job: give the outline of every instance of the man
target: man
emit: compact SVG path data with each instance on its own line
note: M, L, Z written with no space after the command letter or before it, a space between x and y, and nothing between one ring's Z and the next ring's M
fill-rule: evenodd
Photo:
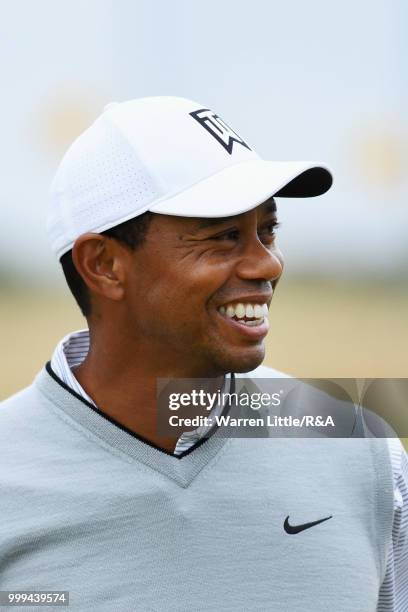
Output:
M365 611L406 609L408 473L406 455L397 439L253 439L222 436L216 427L189 428L179 436L157 434L157 380L211 378L217 390L234 390L237 377L280 378L280 373L262 366L270 303L284 265L275 239L276 197L310 197L323 194L332 184L329 168L314 162L265 162L220 117L195 102L179 98L156 97L109 105L95 123L73 144L62 161L53 184L48 227L51 245L90 328L67 336L32 385L4 403L0 409L1 463L0 585L3 590L68 591L73 610L178 610ZM225 410L222 404L213 408L213 415Z

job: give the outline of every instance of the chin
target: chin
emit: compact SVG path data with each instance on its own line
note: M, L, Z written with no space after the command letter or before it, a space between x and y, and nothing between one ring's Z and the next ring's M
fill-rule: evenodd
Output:
M241 349L238 351L223 355L222 363L221 365L221 360L217 360L222 367L224 373L234 372L235 373L244 373L252 371L262 364L265 356L265 348L262 346L251 349Z

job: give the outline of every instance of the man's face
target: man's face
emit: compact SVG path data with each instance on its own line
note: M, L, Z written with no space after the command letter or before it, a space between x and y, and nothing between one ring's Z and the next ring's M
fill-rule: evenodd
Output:
M127 307L127 325L137 340L144 342L150 356L157 354L157 365L160 369L170 371L172 366L185 377L216 376L232 371L243 372L252 370L263 361L265 351L264 340L268 330L267 309L271 302L273 291L281 275L283 266L282 256L275 243L276 209L274 201L270 199L255 209L237 216L220 219L201 219L154 214L144 244L131 254L127 271L126 291Z

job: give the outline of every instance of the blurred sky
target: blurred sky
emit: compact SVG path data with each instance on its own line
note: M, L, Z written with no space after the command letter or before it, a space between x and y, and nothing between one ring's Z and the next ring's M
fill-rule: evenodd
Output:
M46 239L45 222L49 184L65 148L102 110L106 102L151 95L178 95L192 98L218 112L264 159L307 159L324 161L333 167L336 182L328 195L308 200L277 200L281 225L280 244L285 255L287 273L381 276L406 274L408 257L407 235L408 211L406 202L408 146L407 97L407 4L402 0L345 0L335 3L324 0L295 1L253 0L208 0L203 3L179 0L1 0L0 47L2 141L0 147L1 174L0 275L19 275L24 282L52 281L61 276Z

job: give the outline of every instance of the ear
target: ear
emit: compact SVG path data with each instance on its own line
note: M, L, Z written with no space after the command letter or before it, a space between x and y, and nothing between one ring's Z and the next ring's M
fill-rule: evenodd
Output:
M122 300L124 293L125 265L125 249L116 241L100 234L87 233L80 236L75 242L72 251L73 262L78 272L91 292L112 300L117 301Z

